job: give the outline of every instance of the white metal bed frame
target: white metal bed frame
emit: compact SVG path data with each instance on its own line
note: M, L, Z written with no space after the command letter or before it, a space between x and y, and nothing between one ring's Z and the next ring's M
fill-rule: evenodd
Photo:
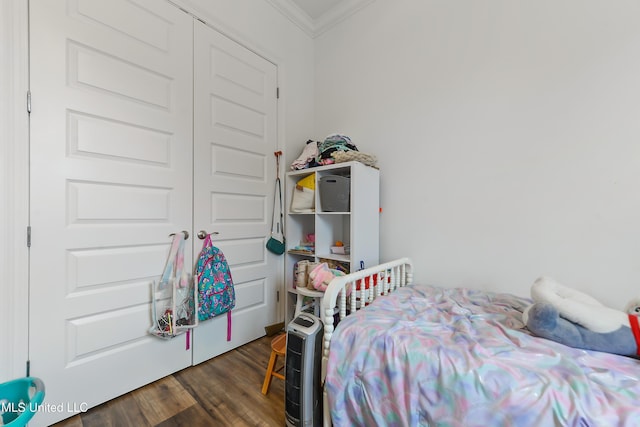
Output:
M330 350L331 341L334 330L334 310L337 306L339 319L344 319L347 315L347 307L350 315L365 307L379 297L390 293L413 282L413 265L411 260L405 257L351 273L347 275L334 278L328 286L322 299L321 315L324 326L323 352L321 370L321 383L324 389L326 374L326 368ZM331 426L331 420L327 392L323 389L323 425L327 427Z

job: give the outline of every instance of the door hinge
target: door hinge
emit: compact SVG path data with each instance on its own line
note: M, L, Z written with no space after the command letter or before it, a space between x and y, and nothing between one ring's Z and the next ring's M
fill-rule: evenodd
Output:
M30 360L27 360L26 363L26 376L29 377L30 375Z
M280 96L279 95L279 87L277 87L276 90L276 97L278 100Z
M27 93L27 111L30 115L31 111L31 93L29 90Z
M31 246L31 226L28 226L27 229L27 247L30 248Z
M277 294L277 302L281 301L280 300L280 292L278 289Z

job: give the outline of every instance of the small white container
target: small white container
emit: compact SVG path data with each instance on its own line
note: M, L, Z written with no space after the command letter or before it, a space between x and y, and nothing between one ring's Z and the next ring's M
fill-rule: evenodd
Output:
M350 252L350 248L347 246L332 246L331 249L331 253L334 254L349 254Z

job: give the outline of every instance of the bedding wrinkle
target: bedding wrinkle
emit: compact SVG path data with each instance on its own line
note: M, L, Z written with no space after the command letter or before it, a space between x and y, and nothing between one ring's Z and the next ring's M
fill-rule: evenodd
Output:
M640 360L609 354L571 348L530 334L522 324L522 311L531 303L528 299L510 295L467 289L449 289L429 286L411 285L376 300L370 306L342 320L337 327L331 343L326 380L332 418L335 426L396 426L485 427L501 426L534 427L563 426L640 426Z

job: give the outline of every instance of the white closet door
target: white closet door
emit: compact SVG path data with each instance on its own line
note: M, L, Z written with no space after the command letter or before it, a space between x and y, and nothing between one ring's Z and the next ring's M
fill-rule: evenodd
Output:
M232 341L226 342L227 318L222 316L201 323L194 333L194 365L264 335L264 326L275 322L277 313L276 294L277 271L282 259L266 251L265 246L269 233L275 176L275 152L277 148L276 123L277 100L276 95L276 66L203 24L196 21L194 35L194 183L194 229L220 233L213 236L214 244L222 250L230 266L235 285L237 302L232 314ZM202 242L194 240L196 254L201 248Z
M183 336L167 342L150 336L150 282L161 274L168 250L169 234L192 227L192 42L193 19L166 2L154 0L31 0L31 88L33 103L31 118L31 221L32 227L29 347L31 374L43 378L47 392L46 401L49 406L61 405L62 412L43 411L34 418L34 425L44 425L72 415L73 409L93 406L190 365L192 356ZM192 252L188 250L186 263L192 263Z

